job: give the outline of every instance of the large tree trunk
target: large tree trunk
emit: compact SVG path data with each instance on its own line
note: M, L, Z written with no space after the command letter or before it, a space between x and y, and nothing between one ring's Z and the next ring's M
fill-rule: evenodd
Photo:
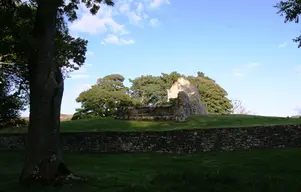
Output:
M62 153L60 143L60 117L61 103L64 89L62 73L54 60L55 47L56 19L57 12L60 0L39 0L33 36L33 40L34 40L29 61L30 83L30 112L28 132L28 144L26 154L25 162L22 173L20 177L20 182L41 182L52 183L62 176L68 175L69 171L62 161Z

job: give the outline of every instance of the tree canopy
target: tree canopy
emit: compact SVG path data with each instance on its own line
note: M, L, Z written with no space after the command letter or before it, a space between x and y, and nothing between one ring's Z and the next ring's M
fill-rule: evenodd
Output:
M33 30L35 21L35 17L37 9L37 4L22 3L17 4L12 4L10 9L1 8L1 14L4 14L0 19L1 26L0 27L0 44L1 62L6 62L15 64L4 68L10 79L14 81L16 87L22 84L22 89L28 93L29 89L29 76L28 61L30 53L29 52L29 48L33 46L31 34ZM64 20L62 14L57 17L58 22L55 40L56 46L55 61L64 72L64 76L67 76L70 71L78 70L85 62L85 56L88 41L80 38L75 38L70 35L65 21Z
M230 113L233 106L231 102L227 97L227 92L213 80L205 75L204 73L198 72L198 76L186 76L174 71L171 74L163 73L159 76L147 75L143 75L134 79L130 79L132 86L129 88L125 87L123 83L125 78L123 76L116 74L106 76L97 80L97 84L92 86L89 90L82 92L76 100L76 101L81 103L81 107L74 115L73 119L86 118L93 116L114 116L118 107L126 105L155 105L165 103L167 102L167 91L179 77L183 77L187 79L198 88L201 101L207 105L209 113L216 114L226 114Z
M0 23L0 62L11 64L14 65L5 65L0 68L1 73L0 75L5 75L5 90L8 90L2 97L6 104L0 111L0 116L7 119L5 121L13 122L11 121L19 116L21 110L25 109L29 102L29 71L28 64L29 54L29 49L32 45L31 31L33 30L37 8L36 4L30 3L14 3L6 5L11 9L3 7L0 8L1 12ZM55 41L56 41L56 46L55 61L63 71L65 78L69 72L79 69L85 62L85 55L87 48L87 41L80 38L75 38L70 35L65 21L64 21L62 16L59 16ZM16 102L15 104L10 102Z
M227 97L227 92L221 87L212 79L204 75L204 73L198 72L198 76L187 76L180 74L177 72L173 72L169 74L163 73L162 72L161 76L150 76L152 75L138 77L130 81L132 84L131 89L130 87L132 97L136 98L141 101L145 105L147 105L166 102L167 98L167 91L172 85L179 77L183 77L187 79L194 85L198 88L202 102L207 105L209 113L216 114L225 114L229 113L232 107L231 101Z
M299 0L288 0L286 1L281 1L274 6L274 7L278 9L278 10L277 14L281 14L280 15L285 17L284 22L292 22L299 23L299 17L301 13L301 1ZM300 48L301 46L301 35L297 37L292 40L297 43L298 43L298 48Z
M0 72L0 129L3 128L20 125L21 122L23 124L21 124L22 126L25 122L20 119L20 110L22 110L24 106L24 101L21 97L20 99L18 92L13 93L11 82L8 78L7 75L3 69L3 68L6 68L2 65L0 69L2 69Z
M76 101L81 103L81 108L77 109L75 114L73 116L72 120L91 117L95 116L106 117L115 115L118 107L123 106L137 104L137 101L130 97L129 90L123 83L125 79L122 75L116 74L111 74L97 80L97 83L87 90L82 92L77 98Z

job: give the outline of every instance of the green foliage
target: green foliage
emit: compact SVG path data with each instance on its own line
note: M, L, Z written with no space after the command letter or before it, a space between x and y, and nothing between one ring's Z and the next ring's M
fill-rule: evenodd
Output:
M301 1L299 0L289 0L285 1L281 1L274 6L274 7L278 9L278 10L277 14L281 14L280 15L285 17L284 23L285 22L292 22L299 23L299 16L301 13ZM301 35L292 40L297 43L298 43L298 48L300 48L301 46Z
M24 105L22 98L18 98L18 94L14 93L12 93L11 87L9 83L10 83L6 77L4 72L2 68L2 74L0 74L0 129L2 128L13 127L23 125L26 123L20 119L20 110L22 110Z
M33 46L33 41L31 37L31 33L34 27L36 11L36 6L33 4L19 4L10 9L2 9L4 15L0 20L1 25L0 26L0 50L2 61L6 62L8 61L14 63L14 70L16 75L23 80L22 84L28 85L29 72L28 67L29 48ZM85 62L85 55L87 48L87 41L80 38L75 38L70 35L68 29L67 24L64 20L63 15L58 15L57 20L56 46L55 61L67 75L68 72L79 69Z
M135 98L145 105L156 104L156 103L167 99L166 96L166 91L163 87L163 83L160 77L156 76L148 75L146 76L141 76L134 79L129 79L132 84L132 85L130 89L131 96Z
M138 99L142 104L147 105L153 105L165 103L167 100L167 91L178 78L184 76L176 72L173 72L169 74L164 73L163 72L161 76L155 76L149 75L143 76L143 75L134 79L129 79L132 84L130 91L132 97Z
M208 111L209 113L214 114L229 114L233 106L231 102L227 97L228 96L227 92L212 79L208 77L203 74L197 77L187 77L188 80L198 88L202 102L207 105Z
M88 90L81 93L76 100L76 101L81 103L81 108L76 110L78 111L74 115L74 119L81 119L87 117L95 116L102 117L114 116L116 113L119 107L137 104L138 102L137 100L133 99L129 96L129 89L123 85L124 78L122 75L116 74L111 74L97 80L96 86L95 84Z
M227 97L227 92L216 83L215 81L208 77L204 73L198 72L198 77L180 75L178 72L173 72L169 74L164 73L160 76L153 76L151 75L141 76L134 79L129 79L132 84L131 89L125 87L123 83L125 79L122 75L116 74L112 74L104 77L97 80L97 84L92 86L89 90L82 92L76 100L76 101L81 103L81 108L77 109L72 119L77 119L92 118L96 116L107 117L116 115L118 108L122 106L137 105L150 105L165 104L167 100L167 91L179 77L184 77L197 87L201 96L200 100L207 105L209 113L216 114L229 114L233 106L232 106L231 102Z
M93 114L85 114L84 111L83 111L79 109L77 109L77 112L73 114L72 118L70 119L72 120L87 119L95 119L100 117Z
M186 76L182 75L177 72L173 72L169 74L163 73L162 72L161 76L150 76L152 75L141 76L129 81L133 84L130 89L131 95L146 105L154 104L163 103L167 100L167 91L179 77L183 77L187 79L194 85L198 88L202 102L207 105L209 113L216 114L227 114L231 112L232 106L231 101L227 97L227 92L221 87L212 79L208 77L203 73L198 71L198 77L190 76Z
M5 104L6 107L1 109L7 114L19 114L20 111L15 110L23 110L28 105L29 95L29 75L28 60L30 47L33 46L33 41L31 37L31 33L34 27L35 17L37 9L35 3L18 3L11 1L9 5L7 0L5 6L0 6L0 62L6 62L14 64L3 67L0 73L5 73L6 77L6 81L9 81L7 89L15 93L10 97L15 99L6 99ZM80 38L75 38L70 35L62 14L57 17L56 46L55 61L61 68L65 76L67 76L69 72L79 69L85 62L85 55L87 48L87 41ZM18 103L13 104L11 102L13 101Z
M80 2L84 4L89 9L91 14L94 15L97 13L100 7L101 2L102 3L109 6L114 6L114 2L111 0L73 0L67 2L69 3L65 4L66 2L60 5L59 10L59 12L64 13L65 13L69 20L69 21L73 21L77 19L77 15L76 11L77 11L79 7L78 5ZM62 2L64 2L63 0Z

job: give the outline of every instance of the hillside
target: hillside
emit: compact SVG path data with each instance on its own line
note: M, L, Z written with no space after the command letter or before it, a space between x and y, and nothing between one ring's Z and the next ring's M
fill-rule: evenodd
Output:
M84 132L107 131L165 131L169 130L190 129L198 129L221 128L248 127L264 125L291 124L301 124L301 118L294 118L272 117L259 116L247 115L219 115L197 116L193 116L187 119L187 121L179 123L172 121L138 121L116 120L112 118L105 118L87 119L71 121L66 121L71 115L61 115L66 120L61 122L61 132ZM0 133L25 132L28 131L26 127L21 128L12 128L0 130Z
M60 117L61 121L70 120L72 118L73 114L61 114ZM22 118L27 120L30 118L28 117L22 117Z

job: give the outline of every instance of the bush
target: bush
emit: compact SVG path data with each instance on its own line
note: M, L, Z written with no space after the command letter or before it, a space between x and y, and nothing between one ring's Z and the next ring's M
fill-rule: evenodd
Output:
M5 96L0 98L0 129L9 127L23 125L25 122L25 120L20 118L20 110L22 110L23 105L21 101L17 97L13 96Z
M26 126L28 125L28 121L25 119L18 118L14 119L8 119L4 121L1 121L0 124L0 128L6 128L19 127Z
M75 113L74 113L71 119L72 120L86 119L90 119L99 118L101 117L93 114L84 114L77 112Z

